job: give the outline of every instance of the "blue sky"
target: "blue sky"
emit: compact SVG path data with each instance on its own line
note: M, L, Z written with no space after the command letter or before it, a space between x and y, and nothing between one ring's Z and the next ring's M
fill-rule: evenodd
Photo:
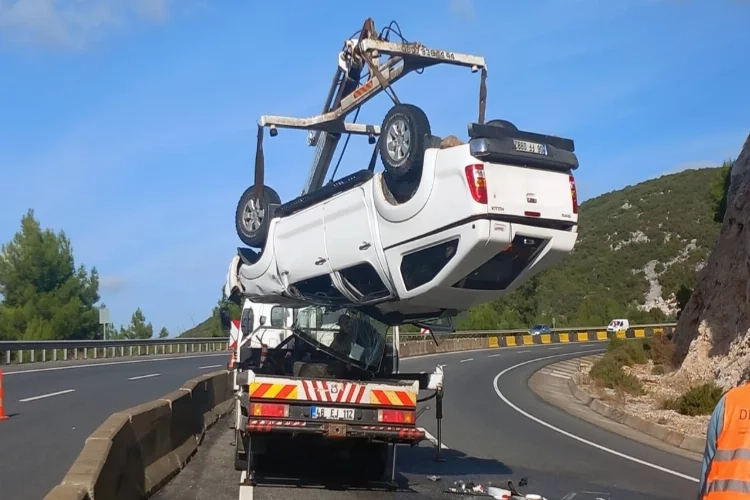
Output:
M12 239L27 208L33 208L44 226L64 230L73 241L77 262L97 267L102 277L101 295L119 325L139 306L157 329L164 325L174 334L202 321L218 300L229 262L239 244L232 223L237 200L253 178L255 121L262 114L313 115L321 109L342 43L371 15L379 29L397 19L405 37L436 47L485 55L489 68L487 117L509 119L521 128L574 138L581 166L576 175L580 193L584 199L667 173L697 166L715 164L738 153L749 131L750 102L747 98L750 3L744 0L691 1L687 0L541 0L527 3L502 0L431 0L347 2L345 9L333 10L341 2L207 0L0 0L0 242ZM466 136L466 124L476 118L478 78L466 69L430 68L422 75L411 75L395 86L401 101L420 105L429 115L434 134ZM313 154L304 132L284 131L266 143L267 181L287 201L301 192ZM371 151L363 138L353 138L339 173L349 173L366 166ZM389 104L383 96L364 108L358 121L379 124Z

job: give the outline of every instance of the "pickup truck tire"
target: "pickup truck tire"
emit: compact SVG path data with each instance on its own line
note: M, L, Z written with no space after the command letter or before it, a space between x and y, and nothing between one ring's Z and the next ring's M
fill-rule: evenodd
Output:
M406 178L420 178L426 144L426 136L431 135L431 127L427 116L419 107L409 104L399 104L392 107L386 115L382 124L378 147L385 170L391 183L396 183ZM393 192L398 190L398 185L388 185L389 189Z
M513 124L507 120L495 119L496 120L491 120L487 122L487 126L494 126L507 129L513 131L518 131L518 128Z
M236 231L241 241L248 246L262 249L265 245L268 234L271 218L269 209L271 204L281 205L280 196L271 188L267 186L263 186L263 192L262 201L258 200L255 191L254 185L244 191L237 206L235 218Z

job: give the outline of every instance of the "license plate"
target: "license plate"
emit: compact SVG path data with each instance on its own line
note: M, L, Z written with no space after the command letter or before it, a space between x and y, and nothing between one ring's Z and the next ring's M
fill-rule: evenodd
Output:
M547 149L546 144L542 144L526 141L513 139L514 149L518 151L532 153L542 155L547 155Z
M353 421L355 418L355 410L347 408L312 407L311 412L312 418L316 419L339 420L344 420Z

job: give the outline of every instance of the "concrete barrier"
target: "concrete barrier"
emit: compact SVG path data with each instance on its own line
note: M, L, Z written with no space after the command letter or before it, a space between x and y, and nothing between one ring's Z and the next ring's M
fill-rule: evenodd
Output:
M207 429L232 410L233 402L232 381L231 372L224 370L187 381L181 388L156 400L113 414L92 434L86 439L83 449L61 483L46 496L44 500L134 500L148 497L178 473L197 450ZM508 348L538 344L572 343L578 341L607 340L616 336L584 332L556 332L549 335L524 335L470 338L445 338L437 345L430 339L400 343L400 357L411 357L441 353L485 349ZM639 336L649 337L656 333L652 328L628 334L628 338Z
M114 414L86 439L83 449L60 484L46 496L45 500L86 500L105 499L120 500L141 499L149 496L181 470L198 447L207 429L232 410L233 398L231 373L224 370L187 381L182 388L159 399Z

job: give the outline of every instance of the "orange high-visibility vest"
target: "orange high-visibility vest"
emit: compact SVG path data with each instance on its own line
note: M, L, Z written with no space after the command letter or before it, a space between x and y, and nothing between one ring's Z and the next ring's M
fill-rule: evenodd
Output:
M750 500L750 384L746 384L730 390L725 396L723 423L721 431L717 439L716 452L709 467L703 500Z

